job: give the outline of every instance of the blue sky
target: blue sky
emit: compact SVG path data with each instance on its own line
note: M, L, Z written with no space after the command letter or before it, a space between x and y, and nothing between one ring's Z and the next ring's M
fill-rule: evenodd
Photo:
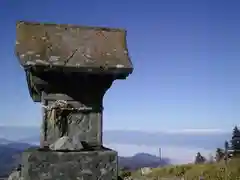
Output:
M152 131L175 129L218 129L229 130L240 121L240 84L239 80L240 74L240 13L238 13L240 2L236 0L229 2L222 0L203 0L199 1L187 0L148 0L134 1L126 0L116 1L104 0L98 1L94 0L84 1L72 0L66 1L46 0L36 1L20 0L0 0L0 20L1 24L0 31L0 52L1 56L0 77L1 84L0 93L1 102L0 115L0 125L41 125L41 110L39 104L34 104L29 96L24 74L14 54L15 36L15 21L20 20L65 23L93 26L119 27L127 29L128 33L127 39L129 51L135 68L133 74L125 81L116 81L106 95L104 102L104 129L134 129Z

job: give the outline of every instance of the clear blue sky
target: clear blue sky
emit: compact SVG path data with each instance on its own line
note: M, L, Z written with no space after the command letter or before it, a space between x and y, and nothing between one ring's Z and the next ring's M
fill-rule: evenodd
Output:
M109 0L71 0L67 1L55 0L43 0L39 1L29 0L0 0L0 7L0 52L1 56L0 75L1 86L0 91L1 104L0 113L0 124L7 125L39 125L41 121L41 112L40 105L33 103L28 93L24 72L20 67L14 54L15 36L15 20L41 21L45 22L66 23L95 26L123 27L128 30L128 46L135 69L133 74L126 81L116 81L105 97L104 129L128 129L155 130L201 128L215 128L228 130L240 121L240 15L239 11L240 1L236 0L229 1L223 0L180 0L141 0L137 1L123 0L119 1Z

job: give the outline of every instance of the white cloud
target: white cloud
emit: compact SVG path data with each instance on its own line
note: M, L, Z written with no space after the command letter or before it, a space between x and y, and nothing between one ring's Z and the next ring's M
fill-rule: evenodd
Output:
M179 164L186 163L190 163L194 161L195 156L197 152L199 152L204 156L207 158L208 158L209 154L213 153L214 151L204 149L200 148L192 148L173 146L162 146L161 149L162 153L162 157L166 157L171 159L173 162L171 163ZM119 155L122 156L132 156L137 153L142 152L143 152L159 156L159 147L157 146L136 145L122 144L105 144L105 146L113 149L117 151L118 151Z
M206 134L224 133L229 132L231 131L227 131L222 129L181 129L177 130L167 130L164 132L171 133L175 133L190 134L203 134L204 132L204 134L208 133Z
M118 129L103 129L106 131L112 131L116 130L123 131L135 131L151 133L161 133L178 134L215 134L228 133L232 131L221 129L208 128L204 129L197 129L191 128L193 129L169 129L151 130L143 129L145 130L139 129L124 129L126 130Z

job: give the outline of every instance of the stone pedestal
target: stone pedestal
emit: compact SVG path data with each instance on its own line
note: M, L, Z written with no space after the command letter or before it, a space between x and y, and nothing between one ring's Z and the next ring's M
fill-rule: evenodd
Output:
M103 28L41 23L17 22L17 38L15 51L20 63L23 67L25 71L30 95L34 102L41 102L43 107L43 121L41 131L41 141L40 145L41 151L36 149L28 150L23 153L22 165L21 174L21 180L117 180L117 152L102 147L102 128L103 98L106 92L111 86L116 79L126 79L129 74L134 70L129 56L126 41L126 31L121 29Z
M117 179L117 152L109 149L104 149L92 151L71 152L41 151L34 149L29 149L23 153L22 158L22 166L21 177L25 180L110 180Z

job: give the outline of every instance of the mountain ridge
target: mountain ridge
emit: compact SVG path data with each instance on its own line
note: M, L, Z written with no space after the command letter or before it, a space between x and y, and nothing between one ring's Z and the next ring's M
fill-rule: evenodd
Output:
M177 133L155 132L145 132L139 131L117 130L109 130L103 132L103 140L105 144L117 143L120 144L127 144L157 146L162 145L160 146L171 145L198 148L213 149L223 146L223 139L228 139L232 136L230 132L223 132L199 133ZM9 130L4 134L8 133L7 137L11 140L23 142L28 143L34 143L40 141L40 135L39 131L35 131L27 132L27 135L23 136L23 133L19 132L17 136L10 138L14 135L9 134ZM19 137L18 140L14 137ZM1 138L1 130L0 132L0 136Z
M1 143L1 141L0 142L0 177L7 177L16 166L21 163L21 154L25 149L33 147L37 147L34 145L25 143L15 142L9 141L9 143ZM122 168L127 167L128 169L135 170L144 167L153 167L164 166L170 164L170 159L168 158L160 158L150 154L146 153L139 153L131 157L123 157L119 156L118 158L119 164L119 168ZM1 140L5 142L9 140L1 138L0 140Z

